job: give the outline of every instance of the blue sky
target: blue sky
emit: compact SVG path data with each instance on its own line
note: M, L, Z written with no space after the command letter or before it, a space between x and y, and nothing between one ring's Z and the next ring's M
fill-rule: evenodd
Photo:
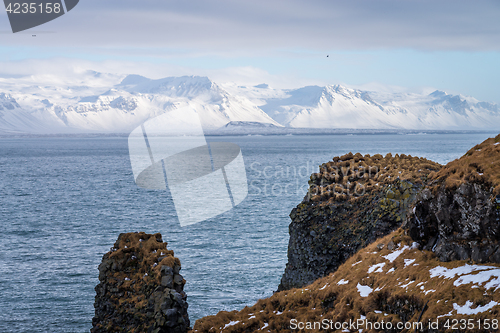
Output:
M101 71L137 73L152 77L189 74L207 75L216 80L255 83L266 82L276 86L291 87L309 84L328 84L341 83L353 86L373 86L377 84L415 89L437 89L474 96L478 99L500 103L500 23L500 1L429 1L425 0L339 1L256 0L250 1L215 0L166 1L150 0L83 0L71 12L47 24L16 34L11 33L6 13L0 14L0 76L41 73L60 68L84 67Z

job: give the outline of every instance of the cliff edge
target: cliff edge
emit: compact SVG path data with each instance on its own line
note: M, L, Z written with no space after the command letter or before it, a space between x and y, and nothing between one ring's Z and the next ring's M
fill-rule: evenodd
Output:
M423 158L401 155L388 154L384 157L378 154L373 156L349 153L343 156L336 157L331 161L320 166L320 171L311 175L308 192L304 199L290 214L291 222L289 229L288 261L278 291L305 286L326 275L337 270L339 266L360 249L400 227L405 218L409 207L413 204L417 194L427 183L429 174L440 170L441 165Z

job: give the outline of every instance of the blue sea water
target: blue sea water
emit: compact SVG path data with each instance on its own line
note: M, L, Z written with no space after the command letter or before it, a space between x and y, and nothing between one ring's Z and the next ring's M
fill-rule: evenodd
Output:
M129 158L126 138L0 138L0 218L2 230L0 241L0 332L89 332L94 311L94 288L98 281L98 264L121 232L144 231L150 233L161 232L164 240L181 260L192 323L202 316L215 314L221 310L240 309L270 295L276 290L285 266L288 240L289 213L305 196L309 175L318 170L318 165L350 151L365 154L402 153L425 157L440 163L446 163L462 155L473 146L496 133L415 135L361 135L208 137L208 141L232 141L241 147L249 183L249 195L242 203L230 211L204 222L180 228L169 192L139 189L134 183Z

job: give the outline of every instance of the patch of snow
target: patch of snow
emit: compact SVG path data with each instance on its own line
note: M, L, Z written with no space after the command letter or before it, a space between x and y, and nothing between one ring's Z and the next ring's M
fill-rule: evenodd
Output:
M410 284L414 283L414 281L410 281L410 282L404 285L399 286L402 288L408 289L407 288Z
M403 267L408 267L406 266L410 265L415 262L415 259L404 259L404 264L405 266Z
M338 281L337 285L344 285L349 283L349 280L340 279L342 280Z
M383 311L375 310L374 309L374 313L381 314L382 312Z
M318 290L324 290L329 284L328 283L326 284L321 288Z
M383 271L383 269L382 269L385 265L387 263L378 263L380 264L376 264L368 268L368 274L370 274L374 272L377 273L382 273Z
M448 313L443 315L437 316L438 319L444 317L453 315L452 314L453 310L452 310Z
M500 289L500 268L493 266L470 265L466 264L465 265L451 269L439 266L429 270L430 278L437 277L452 279L458 276L459 278L454 282L454 286L458 286L467 284L480 285L486 289L495 288L495 290Z
M406 245L401 248L401 249L394 251L391 253L385 256L382 257L386 259L391 263L395 260L406 250L410 248Z
M354 266L362 262L363 261L359 261L353 264L351 265Z
M262 330L269 326L269 324L268 323L264 323L264 326L261 328L259 329Z
M393 269L392 267L390 270L389 269L387 273L390 273L395 271L394 267Z
M229 321L231 322L227 324L222 328L224 329L228 327L233 326L239 323L239 321Z
M256 318L255 315L253 315L248 318L248 319L252 319Z
M467 274L471 274L472 272L479 271L498 269L498 267L492 266L471 265L465 264L465 265L450 269L446 268L447 267L438 266L430 270L429 271L431 279L435 277L440 277L450 279L454 278L458 275L459 276Z
M493 301L483 306L478 306L474 309L470 308L473 304L474 303L468 300L463 306L459 306L458 304L454 303L453 306L457 313L458 314L473 315L490 310L492 308L498 304L497 302Z
M436 292L436 290L430 289L431 290L424 291L425 296L426 295L431 292Z
M464 275L460 277L454 282L454 286L459 286L465 284L469 284L469 283L481 285L485 284L484 287L486 289L495 288L495 291L500 288L500 269L494 269L492 270L481 271L475 274Z
M413 242L410 248L410 250L417 249L421 246L420 245L418 242ZM414 209L415 211L415 208Z
M358 291L361 297L368 297L369 295L369 294L374 290L368 286L360 285L358 282L357 287Z

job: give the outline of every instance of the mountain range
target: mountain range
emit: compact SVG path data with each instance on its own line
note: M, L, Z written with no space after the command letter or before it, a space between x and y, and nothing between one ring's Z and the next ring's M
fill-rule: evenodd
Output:
M496 129L500 127L500 109L498 105L479 101L474 98L437 91L430 94L404 93L386 93L353 89L340 85L308 86L297 89L276 89L264 84L249 87L226 83L217 83L206 77L193 76L173 77L153 80L139 75L117 75L86 71L70 79L61 79L55 76L10 78L0 79L0 133L7 134L23 133L34 134L79 133L128 133L147 120L174 109L189 107L196 111L205 130L227 133L247 132L257 128L273 130L281 128L327 129L396 129L419 130L481 130Z

